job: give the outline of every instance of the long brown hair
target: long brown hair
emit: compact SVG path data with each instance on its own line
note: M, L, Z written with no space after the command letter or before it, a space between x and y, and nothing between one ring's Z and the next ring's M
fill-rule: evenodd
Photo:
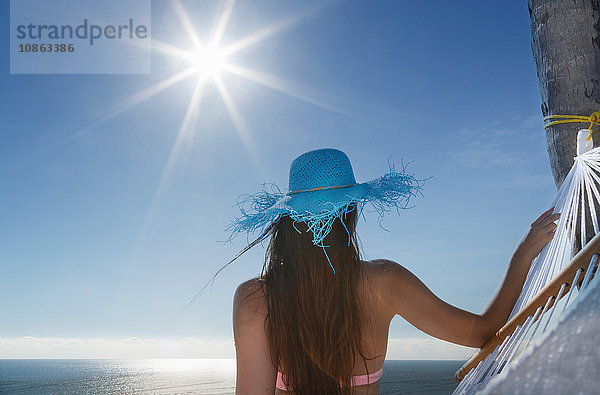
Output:
M336 219L330 232L324 240L327 254L335 270L334 274L322 248L313 245L311 233L304 222L295 223L287 216L282 217L271 229L271 237L261 275L261 286L267 300L268 312L265 325L270 344L272 361L284 375L286 384L291 391L301 394L327 393L336 394L350 393L350 385L355 362L360 355L367 371L366 359L374 359L365 357L361 341L361 337L368 313L359 300L359 283L363 277L364 268L361 263L356 232L357 212L355 208L340 219Z

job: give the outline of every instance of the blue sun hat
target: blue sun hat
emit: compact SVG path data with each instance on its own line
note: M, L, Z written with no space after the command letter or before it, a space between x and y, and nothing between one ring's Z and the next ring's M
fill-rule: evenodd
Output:
M313 245L322 248L334 273L335 271L327 255L323 241L330 231L336 218L344 218L347 213L355 209L362 215L365 204L369 203L378 214L378 222L380 226L384 215L394 209L399 213L401 209L409 209L409 200L421 192L424 180L417 180L414 176L406 174L406 166L402 163L402 168L398 173L388 160L389 172L374 180L362 183L356 182L351 163L346 154L337 149L325 148L304 153L295 159L290 166L288 192L283 194L276 184L262 183L262 191L252 195L240 195L237 203L242 215L234 219L226 230L231 232L229 242L239 233L251 234L258 231L262 234L243 251L245 251L265 238L272 226L283 216L289 216L295 222L305 222L313 236Z

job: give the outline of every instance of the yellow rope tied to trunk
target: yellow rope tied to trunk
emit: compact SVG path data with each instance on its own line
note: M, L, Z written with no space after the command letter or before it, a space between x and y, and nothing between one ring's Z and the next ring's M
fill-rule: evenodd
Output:
M600 110L593 112L590 116L572 115L551 115L544 118L544 122L550 121L553 119L558 119L551 122L545 125L544 128L545 129L553 125L567 123L589 123L588 129L590 133L586 140L588 141L591 139L593 131L593 125L600 125Z

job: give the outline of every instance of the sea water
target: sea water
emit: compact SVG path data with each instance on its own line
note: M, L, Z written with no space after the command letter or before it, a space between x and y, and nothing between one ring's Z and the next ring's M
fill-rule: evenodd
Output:
M69 360L29 359L23 360L7 359L0 361L0 394L131 394L135 393L154 394L233 394L235 390L235 360L200 359L100 360ZM390 360L384 362L380 390L381 394L450 394L457 385L454 379L454 372L462 366L465 361L412 361Z

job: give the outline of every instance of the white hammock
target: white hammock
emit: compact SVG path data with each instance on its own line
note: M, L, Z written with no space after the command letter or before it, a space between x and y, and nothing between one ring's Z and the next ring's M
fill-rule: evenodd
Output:
M510 391L497 383L520 367L510 366L520 364L520 354L526 349L522 356L528 356L529 364L536 353L531 352L534 344L538 347L542 341L546 341L550 332L559 331L569 319L575 319L576 314L559 314L578 299L583 299L580 295L585 287L594 288L600 275L594 277L592 282L592 273L596 266L600 249L600 239L596 236L593 245L588 246L584 255L587 262L576 271L575 276L563 282L564 271L559 285L556 281L549 284L560 273L572 261L575 244L582 249L594 235L600 233L596 209L600 206L600 146L576 157L574 165L565 179L551 206L561 214L555 236L552 240L533 261L521 294L509 318L508 324L497 334L496 343L490 342L487 348L492 351L466 374L453 394L471 394L483 389L492 378L494 391L511 392L516 389L514 381ZM511 318L514 322L522 320L506 338L501 332L511 324ZM533 303L538 303L537 295L543 290L544 300L532 310ZM470 368L468 363L457 374L457 379ZM594 303L595 297L586 297L584 303ZM557 287L558 291L552 294L548 293L549 288ZM521 391L530 392L534 389L521 386ZM581 288L569 285L581 283ZM590 247L599 249L590 253ZM470 362L477 361L476 354ZM600 380L597 374L592 380ZM581 275L585 271L585 276L582 282ZM539 373L529 372L531 376ZM544 339L538 338L545 333Z

